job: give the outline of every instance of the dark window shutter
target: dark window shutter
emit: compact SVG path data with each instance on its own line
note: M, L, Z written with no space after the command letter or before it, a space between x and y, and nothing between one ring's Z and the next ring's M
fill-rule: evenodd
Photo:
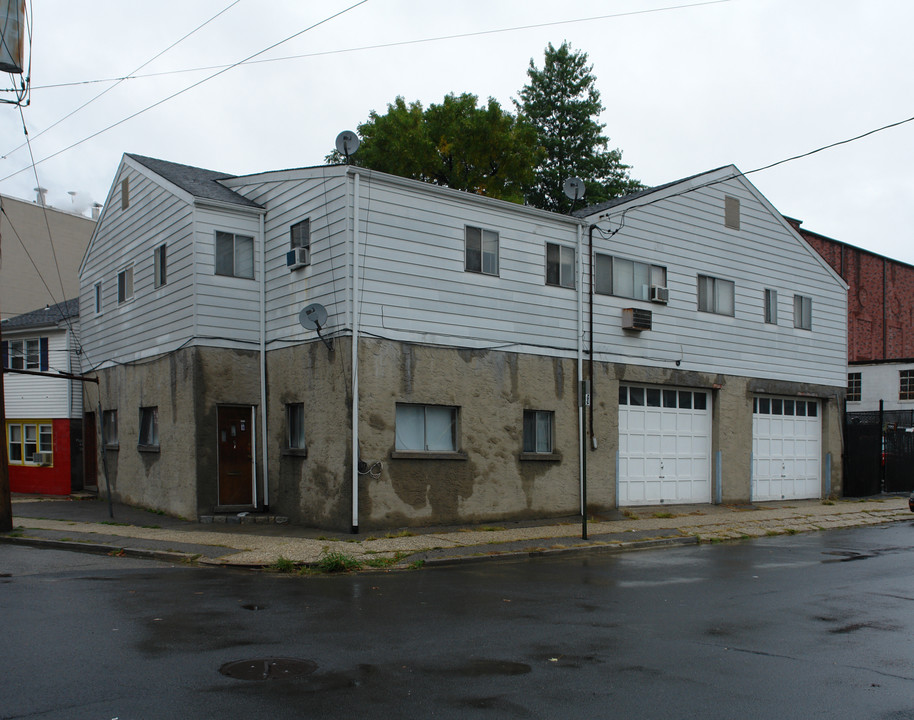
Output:
M40 371L49 371L48 337L43 337L42 336L39 340L40 358Z
M8 341L2 341L2 368L9 368L9 345Z

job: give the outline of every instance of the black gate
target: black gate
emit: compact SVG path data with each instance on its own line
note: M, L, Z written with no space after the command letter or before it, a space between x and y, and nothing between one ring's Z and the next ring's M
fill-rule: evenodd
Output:
M845 431L844 494L848 496L865 496L878 494L882 492L914 492L914 411L904 411L845 413Z

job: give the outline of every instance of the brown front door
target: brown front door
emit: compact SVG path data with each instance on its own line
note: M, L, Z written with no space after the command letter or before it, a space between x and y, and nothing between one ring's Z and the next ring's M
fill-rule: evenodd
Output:
M96 413L89 412L84 414L83 434L84 444L83 460L84 464L84 487L96 487L98 483L97 480L97 463L98 457L97 438Z
M253 485L253 435L252 420L253 412L251 407L226 407L218 407L218 505L223 506L243 506L250 507L254 506Z

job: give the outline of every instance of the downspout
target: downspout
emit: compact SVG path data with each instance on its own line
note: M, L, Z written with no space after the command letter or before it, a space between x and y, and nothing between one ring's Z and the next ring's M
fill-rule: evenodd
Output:
M260 380L261 402L261 419L262 441L261 445L263 476L263 509L268 511L270 503L267 440L268 435L267 426L268 411L267 404L266 377L266 321L265 298L266 271L265 230L265 220L263 212L259 217L259 228L261 251L260 315ZM255 488L255 507L256 505L256 486Z
M580 223L577 227L577 359L577 375L579 387L578 417L579 427L579 459L581 511L582 521L582 539L587 539L586 486L586 460L584 442L586 432L585 421L585 404L589 401L587 396L589 392L585 387L583 379L583 334L584 328L583 315L583 227Z
M591 400L589 412L590 418L590 448L596 451L597 445L594 426L594 405L593 401L594 389L594 364L595 352L594 329L594 306L595 284L595 266L593 248L593 235L595 227L592 223L588 231L588 258L590 273L588 315L590 347L589 356L589 373Z
M882 355L881 359L886 360L888 357L887 330L887 259L883 257L882 288L882 326L883 342Z
M351 467L352 479L352 517L351 532L356 535L359 531L358 474L359 452L359 424L358 347L359 313L358 301L359 283L358 264L359 260L358 249L360 205L360 175L356 172L354 178L353 216L352 233L352 341L351 345L352 391L352 417L351 422L352 430Z

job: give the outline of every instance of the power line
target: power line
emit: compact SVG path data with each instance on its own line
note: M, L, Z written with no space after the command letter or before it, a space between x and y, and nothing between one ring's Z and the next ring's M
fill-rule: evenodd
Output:
M634 11L616 13L591 17L534 24L409 40L309 53L241 62L236 64L249 65L279 62L316 57L406 46L520 31L603 20L638 15L671 11L729 2L733 0L707 0L701 2ZM149 78L235 67L224 65L212 65L139 75L131 74L127 76L61 83L39 86L33 86L32 90L45 89L54 89L89 84Z
M72 144L33 163L33 165L37 165L64 153L106 132L175 98L244 63L283 44L368 2L368 0L360 0L354 4L315 23L310 26L283 39L182 89ZM29 167L24 167L0 179L0 182L7 180L25 171Z
M143 68L150 64L233 7L242 0L235 0L231 4L198 26L139 66L125 77L118 80L112 85L36 134L32 139L36 139L83 109L117 87L128 78L133 76ZM23 148L27 143L23 143L7 153L2 156L5 158Z

